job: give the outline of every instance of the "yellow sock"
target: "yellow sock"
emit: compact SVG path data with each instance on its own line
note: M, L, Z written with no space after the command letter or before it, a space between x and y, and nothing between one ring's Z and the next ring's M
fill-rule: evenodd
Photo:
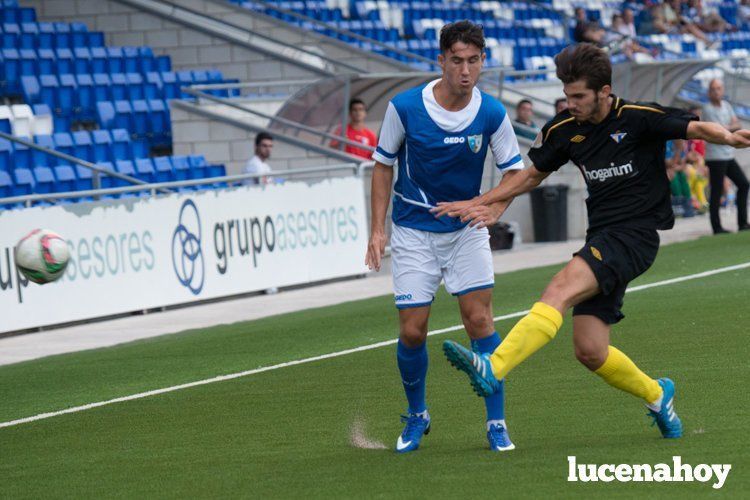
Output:
M661 397L662 391L657 381L649 377L638 368L632 360L619 350L613 346L609 346L608 356L604 364L594 372L610 385L624 391L644 399L648 403L652 403L656 401Z
M516 366L554 338L562 324L563 318L559 311L545 303L536 302L529 313L517 323L490 357L493 373L498 380L502 379Z

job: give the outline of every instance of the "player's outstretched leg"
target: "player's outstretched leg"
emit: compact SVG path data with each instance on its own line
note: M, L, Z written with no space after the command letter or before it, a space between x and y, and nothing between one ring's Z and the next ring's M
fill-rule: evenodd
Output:
M648 404L649 414L654 420L664 438L678 438L682 436L682 424L674 409L675 385L671 379L667 378L660 378L658 382L663 392L658 405Z
M487 437L490 449L494 451L507 451L516 448L509 437L505 417L504 405L505 401L504 389L505 381L501 379L499 391L490 396L484 397L487 416ZM501 338L497 332L493 332L491 335L484 338L471 341L472 349L475 353L482 354L491 354L501 344Z
M408 415L400 417L405 426L397 441L396 452L403 453L416 450L419 446L423 435L429 433L430 427L430 419L425 400L426 377L428 365L428 356L425 342L416 347L408 347L400 339L397 345L397 359L404 389L409 404Z
M664 378L657 380L653 379L640 370L630 358L613 346L609 346L607 357L603 365L594 371L598 375L610 385L641 398L645 401L651 415L665 438L678 438L682 436L682 424L674 409L674 383L669 379Z
M444 341L443 348L446 357L453 367L465 372L469 376L470 382L476 393L480 396L485 397L493 395L500 390L501 384L493 374L488 354L477 354L457 343L452 341Z

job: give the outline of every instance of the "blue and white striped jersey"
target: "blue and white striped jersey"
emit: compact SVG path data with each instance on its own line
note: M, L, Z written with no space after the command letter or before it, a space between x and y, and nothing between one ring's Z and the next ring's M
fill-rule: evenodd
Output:
M504 106L495 98L474 88L471 102L463 109L456 112L447 111L438 104L434 97L433 88L439 79L396 95L389 103L381 129L379 143L373 159L386 165L393 165L398 158L399 169L394 191L392 218L395 224L415 229L433 232L453 232L465 226L459 219L447 217L436 219L428 210L438 202L471 199L479 194L487 148L491 148L498 169L504 171L524 168L516 137Z

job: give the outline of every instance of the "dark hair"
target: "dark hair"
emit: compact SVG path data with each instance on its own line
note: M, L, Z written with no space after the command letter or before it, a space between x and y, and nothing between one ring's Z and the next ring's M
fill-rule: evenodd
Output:
M528 99L521 99L517 104L516 109L518 109L524 104L528 104L533 106L532 102Z
M261 132L256 135L255 141L255 145L256 147L260 145L263 140L273 140L273 136L270 133L266 132Z
M558 104L562 102L566 102L568 98L564 97L559 97L561 98L557 98L554 102L554 107L557 108Z
M349 111L351 112L353 107L358 104L362 104L366 109L367 107L365 103L362 99L356 98L354 98L350 100L349 105Z
M481 25L473 23L467 20L447 24L440 30L440 49L442 53L449 51L455 43L462 42L468 45L474 45L483 51L485 47L485 41L483 29Z
M555 56L556 74L563 84L568 84L580 80L585 80L587 88L598 91L606 85L611 85L612 77L612 68L608 53L590 43L580 43L567 47Z

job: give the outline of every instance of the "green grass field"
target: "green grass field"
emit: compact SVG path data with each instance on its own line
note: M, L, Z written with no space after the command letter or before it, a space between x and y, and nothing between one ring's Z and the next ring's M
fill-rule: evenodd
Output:
M80 497L298 497L501 498L578 497L591 494L617 498L644 497L703 497L711 494L746 498L750 489L750 458L747 453L750 299L750 268L627 294L624 312L628 318L614 329L613 344L625 351L649 374L670 376L677 382L677 409L687 430L682 440L662 440L637 399L608 387L574 360L569 320L555 340L512 373L507 384L508 425L517 450L499 455L486 450L483 402L472 393L465 377L448 366L439 347L444 339L466 340L462 330L429 339L428 399L434 427L418 452L397 456L391 449L402 428L398 416L405 408L393 345L235 379L0 429L0 498ZM254 321L171 335L105 349L57 356L0 368L0 422L145 391L357 347L394 338L397 331L396 313L389 296ZM567 483L567 455L576 455L579 463L670 463L674 454L691 464L731 463L733 468L723 489L716 493L709 483ZM633 285L649 283L750 261L750 234L745 232L663 247L654 267ZM560 265L499 275L495 295L495 315L528 309ZM443 292L434 303L431 330L460 324L455 300ZM387 444L387 450L353 448L349 441L353 423L360 422L369 438ZM507 332L516 320L498 321L498 331Z

